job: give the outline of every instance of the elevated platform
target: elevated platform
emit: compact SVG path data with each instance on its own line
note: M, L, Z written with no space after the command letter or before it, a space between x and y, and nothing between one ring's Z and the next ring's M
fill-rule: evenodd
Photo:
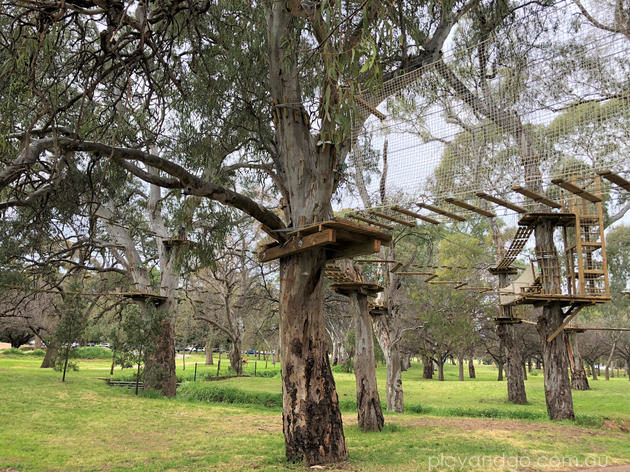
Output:
M342 271L340 268L327 266L325 272L325 276L330 280L337 283L348 283L361 282L356 280L348 274Z
M519 225L533 228L538 224L549 221L553 223L554 226L566 227L571 226L575 226L576 218L576 214L572 213L546 212L532 212L524 215L519 221Z
M354 282L343 282L332 284L330 285L330 289L341 295L347 296L353 293L357 292L367 296L376 296L378 293L383 291L383 287L377 284L360 282L352 281Z
M520 324L524 321L523 320L519 318L501 317L496 317L498 318L494 318L495 323L498 324L507 324L509 325Z
M388 309L387 305L381 302L371 302L368 304L369 314L372 316L384 316L388 314Z
M392 239L392 235L369 226L361 225L342 219L336 219L302 227L298 230L287 233L288 239L283 245L276 241L260 246L257 259L261 262L266 262L286 257L319 247L325 248L327 259L332 260L376 253L380 250L381 246L388 246Z
M162 242L163 245L169 249L170 249L177 246L187 245L191 243L188 239L181 237L172 237L174 238L164 239Z
M513 301L504 305L509 306L528 304L539 306L546 305L552 303L559 303L563 306L587 306L609 302L611 298L607 296L578 296L562 294L547 294L527 293L518 297Z
M526 245L536 226L544 221L551 221L554 226L564 227L575 226L576 222L576 214L572 213L542 212L526 213L519 221L519 227L504 257L495 267L488 269L492 274L498 275L502 273L509 274L516 274L515 270L511 266Z
M150 293L136 292L121 292L119 295L126 298L136 301L147 303L151 303L157 307L164 303L169 299L165 296Z

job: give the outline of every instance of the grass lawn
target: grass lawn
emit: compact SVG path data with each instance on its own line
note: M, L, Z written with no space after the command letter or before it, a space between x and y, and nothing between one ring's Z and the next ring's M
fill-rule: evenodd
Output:
M284 457L280 409L250 405L233 405L137 397L122 389L109 387L95 378L108 376L109 363L105 360L82 360L79 372L69 372L66 384L61 384L59 372L38 369L41 359L4 357L0 357L0 470L40 471L63 470L304 470L304 466L287 464ZM344 422L350 460L328 470L405 470L572 470L575 464L630 464L630 432L624 431L630 423L630 384L627 378L595 382L593 391L574 393L577 414L588 420L575 425L546 422L541 374L526 381L531 405L516 407L505 403L505 382L496 382L496 369L478 366L478 379L457 383L455 366L448 366L446 382L420 380L422 370L416 364L403 377L406 409L422 413L386 414L386 429L380 433L361 433L356 426L356 412L344 410ZM203 383L209 385L229 386L250 392L279 393L282 386L278 377L250 377ZM341 399L354 399L353 374L336 373L336 379ZM520 411L532 412L534 421L488 418L483 416L515 416ZM193 356L187 363L186 376L193 372L195 360L201 362L201 356ZM378 370L380 388L384 387L384 368ZM198 374L212 367L199 366Z

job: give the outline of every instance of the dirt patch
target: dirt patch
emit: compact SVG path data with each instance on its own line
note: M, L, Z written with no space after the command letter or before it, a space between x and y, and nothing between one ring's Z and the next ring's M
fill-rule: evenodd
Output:
M543 433L565 438L599 437L611 437L611 430L616 437L629 439L628 430L624 430L618 423L611 421L611 427L606 427L602 430L596 429L589 429L575 426L540 423L528 421L499 419L448 417L396 417L393 422L401 426L426 427L445 427L470 432L482 430L489 431L499 431L518 432L538 434ZM353 421L347 423L356 423L356 416Z
M602 428L612 431L616 431L626 433L630 433L630 421L618 419L616 420L604 420L602 424Z

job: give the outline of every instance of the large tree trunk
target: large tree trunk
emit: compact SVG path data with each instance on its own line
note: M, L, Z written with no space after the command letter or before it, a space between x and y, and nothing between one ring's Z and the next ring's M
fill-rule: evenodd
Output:
M523 362L520 350L516 341L514 326L507 324L498 324L496 328L497 333L505 350L506 356L506 371L507 379L508 401L517 404L526 404L527 400L524 381L523 370Z
M605 367L605 378L606 380L610 380L610 368L613 356L615 352L616 348L616 340L612 345ZM613 376L614 378L614 373Z
M209 337L208 337L205 344L205 365L214 365L213 358L213 340Z
M241 376L243 369L243 360L241 352L241 344L240 340L232 340L232 345L229 353L229 357L232 370L233 369L237 376Z
M573 404L568 373L569 369L565 337L565 332L561 331L551 342L547 342L547 338L553 334L562 324L565 316L559 303L551 303L544 306L542 315L538 319L537 328L540 335L542 347L545 394L548 414L551 420L557 420L574 419Z
M575 390L590 390L583 362L579 350L577 334L573 332L566 334L567 351L571 373L571 387Z
M427 355L423 355L423 378L426 379L432 379L434 370L433 367L433 358Z
M597 369L595 362L594 361L591 365L591 369L593 378L594 381L598 380Z
M503 381L504 379L503 373L504 369L504 364L503 362L499 362L497 361L498 374L497 381Z
M391 338L388 316L379 315L374 318L374 331L377 339L385 358L386 364L386 400L387 410L393 411L401 413L404 412L402 380L401 359L398 345Z
M410 369L411 365L411 354L406 354L402 356L401 361L401 370L404 372Z
M164 396L171 398L176 395L175 351L174 342L174 327L172 322L168 319L164 319L159 322L159 327L154 339L154 345L147 350L145 361L144 380L144 390L160 390Z
M464 360L463 356L459 356L458 359L458 365L459 371L458 380L460 381L464 381Z
M543 306L537 323L537 327L541 340L542 347L545 393L547 408L550 419L557 420L574 419L574 412L568 371L569 369L564 329L550 342L546 340L561 326L565 318L561 303L551 302ZM543 293L562 293L560 284L561 276L558 257L553 238L554 226L550 220L544 220L535 227L536 251L539 269L543 275L542 286Z
M476 378L476 374L474 365L474 361L472 357L471 356L468 360L468 364L469 378L473 379Z
M443 381L445 380L444 375L444 365L446 361L446 359L439 358L437 359L438 369L438 381Z
M280 260L280 284L281 346L283 393L283 426L287 458L291 461L303 461L310 465L342 460L347 457L347 453L336 389L329 362L324 318L322 311L322 278L325 259L323 250L312 250Z
M356 292L351 295L353 306L353 316L355 335L355 347L354 367L356 382L358 421L360 429L364 431L381 431L384 425L384 419L381 407L376 378L372 324L368 310L367 296Z
M46 351L45 356L41 365L40 368L50 368L54 367L55 359L56 358L58 349L56 345L49 343L47 343Z

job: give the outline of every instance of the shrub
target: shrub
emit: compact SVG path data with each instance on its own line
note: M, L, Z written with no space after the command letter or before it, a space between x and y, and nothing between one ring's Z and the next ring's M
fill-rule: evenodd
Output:
M339 364L335 366L332 367L332 371L336 373L352 373L353 371L353 363L352 359L348 358L343 364Z
M45 357L45 351L41 349L36 349L34 350L27 355L29 355L35 357Z
M75 357L83 359L111 359L112 355L112 351L107 348L98 347L94 346L95 347L79 347L74 349L75 353Z
M19 349L15 348L10 348L3 351L2 350L2 355L7 356L23 356L27 354L23 351Z
M185 382L178 388L177 395L178 398L186 401L199 401L211 403L246 404L271 408L278 409L282 407L282 394L258 392L250 392L230 387L225 387L213 384L198 383L192 382Z

